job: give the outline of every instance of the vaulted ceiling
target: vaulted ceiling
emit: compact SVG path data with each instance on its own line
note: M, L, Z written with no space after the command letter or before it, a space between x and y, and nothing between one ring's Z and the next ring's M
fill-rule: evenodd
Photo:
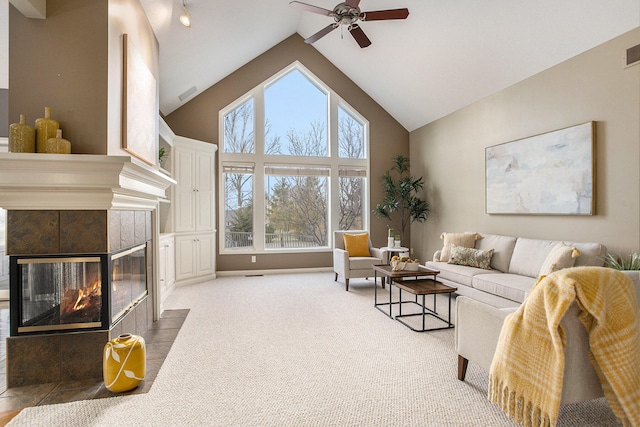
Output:
M411 131L514 84L626 32L640 26L640 0L549 0L527 1L500 0L360 0L360 9L369 11L407 7L411 13L406 20L361 22L361 26L373 44L362 50L348 32L339 28L313 44L316 49L365 91L407 129ZM190 28L183 27L177 20L182 13L182 0L141 0L160 44L160 107L163 114L167 115L240 67L296 32L307 38L332 22L332 18L292 8L287 0L185 0L193 20ZM303 0L308 3L327 9L334 9L337 0ZM179 96L195 86L198 90L181 102Z

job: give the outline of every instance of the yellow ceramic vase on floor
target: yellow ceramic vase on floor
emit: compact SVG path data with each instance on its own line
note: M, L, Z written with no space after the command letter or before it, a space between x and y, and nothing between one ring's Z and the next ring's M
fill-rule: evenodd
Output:
M103 374L105 387L110 391L118 393L131 390L138 386L145 377L146 373L146 348L144 339L139 336L131 334L123 334L108 342L104 347L103 360Z

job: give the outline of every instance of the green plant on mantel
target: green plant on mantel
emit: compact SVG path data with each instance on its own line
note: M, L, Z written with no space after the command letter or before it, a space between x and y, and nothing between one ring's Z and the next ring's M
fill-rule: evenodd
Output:
M160 164L162 164L167 154L164 146L159 148L158 157Z
M615 256L611 254L607 253L605 260L607 266L614 269L619 270L640 270L640 252L635 251L630 254L628 258L621 256Z
M424 186L424 181L423 177L414 177L409 174L409 158L401 154L397 154L393 159L393 167L382 175L379 179L385 192L383 202L377 205L373 210L373 214L380 218L384 218L392 222L395 230L399 230L403 241L406 239L405 232L410 223L417 221L422 222L426 221L430 212L430 206L426 201L418 197L417 194Z

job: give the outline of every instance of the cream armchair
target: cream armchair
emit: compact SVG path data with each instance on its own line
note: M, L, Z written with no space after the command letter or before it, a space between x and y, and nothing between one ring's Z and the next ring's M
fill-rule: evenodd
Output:
M381 249L372 247L370 238L368 244L371 257L349 257L349 253L345 249L344 239L343 236L345 233L354 234L366 233L368 231L360 230L341 230L339 231L334 231L334 239L333 262L335 277L334 281L338 281L338 276L344 277L345 281L346 291L349 291L349 278L363 278L374 277L374 272L371 265L378 264L382 264L385 255ZM383 286L385 282L381 279Z

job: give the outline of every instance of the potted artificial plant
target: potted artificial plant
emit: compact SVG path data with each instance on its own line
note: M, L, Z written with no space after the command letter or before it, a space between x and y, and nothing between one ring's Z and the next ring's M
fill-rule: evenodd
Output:
M430 212L429 204L424 200L418 197L417 193L422 190L424 183L423 177L414 177L409 174L409 158L401 154L397 154L393 160L393 167L382 175L379 179L383 187L385 193L384 198L382 203L376 205L373 214L380 218L388 219L393 225L397 233L399 230L402 241L406 241L405 232L410 223L417 221L422 222L426 221Z
M615 256L608 253L605 260L608 267L618 270L623 271L627 270L631 271L636 270L640 270L640 252L635 252L635 251L630 254L628 258L624 258L623 256Z

